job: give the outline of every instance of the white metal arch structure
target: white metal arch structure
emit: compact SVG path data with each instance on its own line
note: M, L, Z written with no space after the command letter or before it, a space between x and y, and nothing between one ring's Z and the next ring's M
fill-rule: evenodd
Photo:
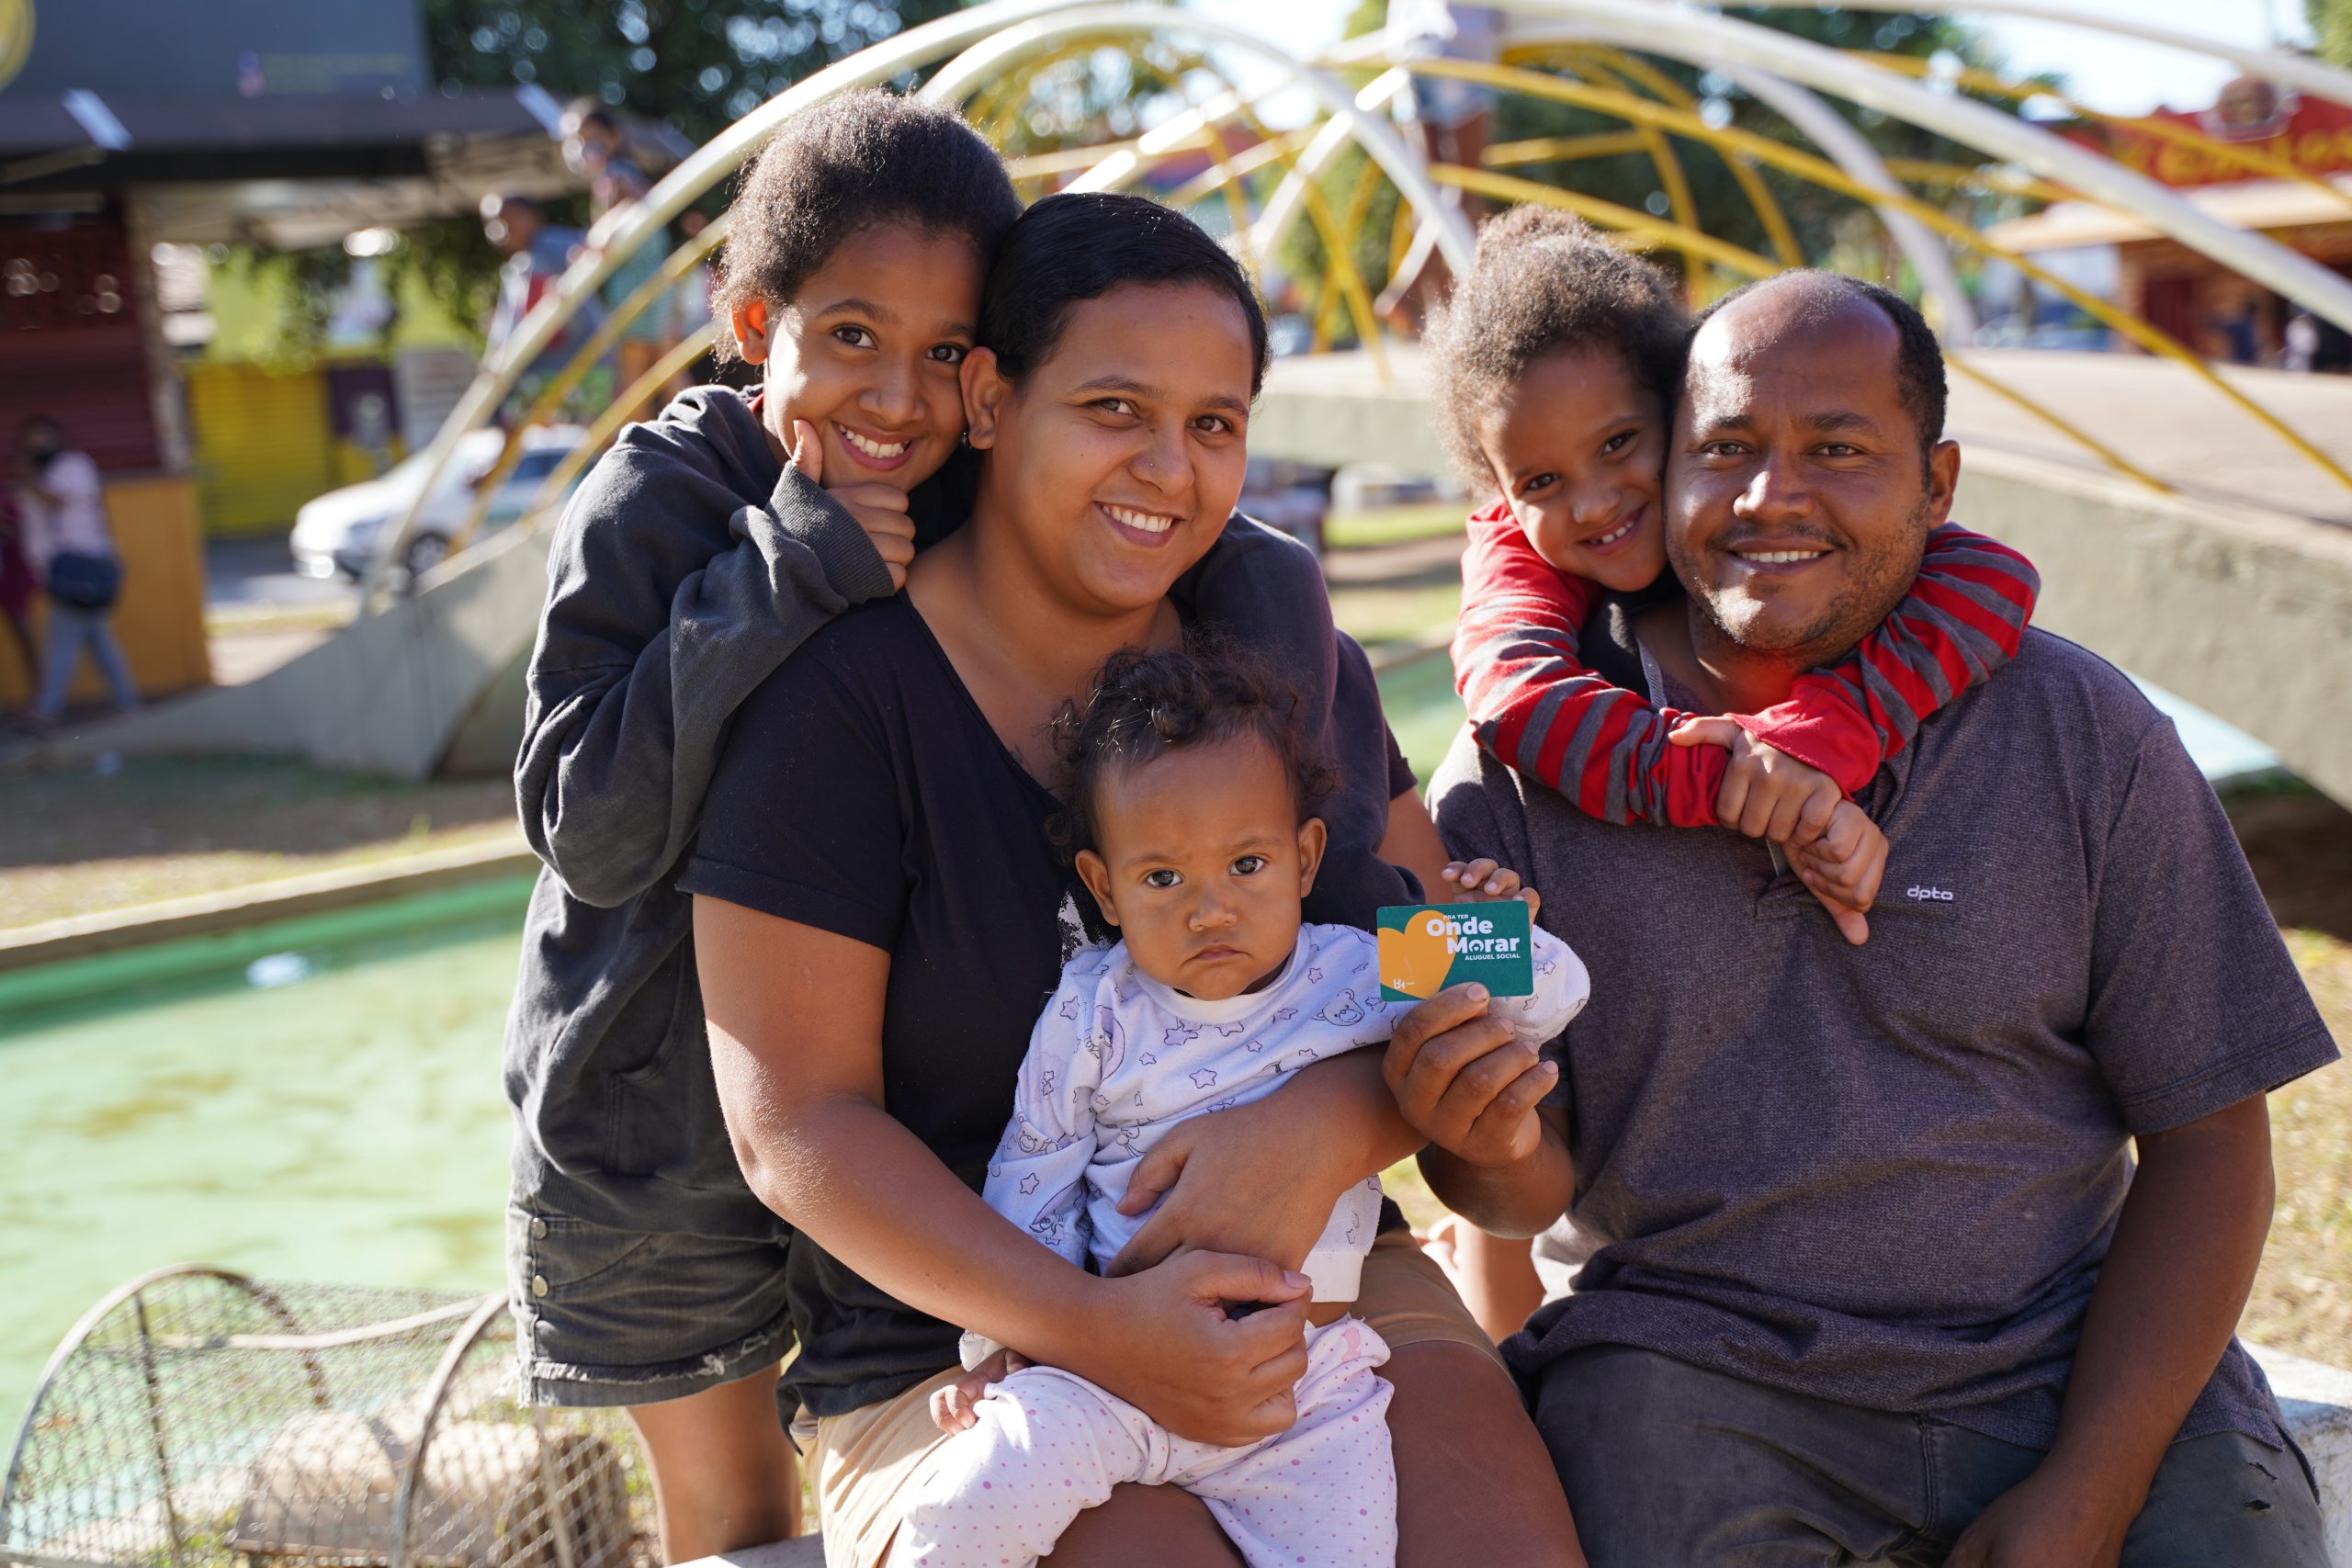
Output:
M946 64L924 89L925 96L944 102L956 102L1019 58L1055 40L1091 32L1111 35L1164 31L1192 32L1236 46L1287 70L1316 97L1341 136L1354 139L1380 166L1425 222L1432 223L1448 264L1462 271L1469 266L1476 241L1465 220L1448 203L1389 121L1362 109L1345 85L1327 73L1304 62L1263 35L1205 16L1146 6L1105 5L1060 9L1013 25ZM1089 187L1106 188L1122 180L1122 164Z
M644 243L657 237L688 205L731 172L790 117L838 93L886 81L966 47L975 39L1043 13L1069 8L1081 0L991 0L986 4L925 23L816 72L752 111L692 154L654 186L616 230L602 254L584 255L565 272L557 288L528 314L495 356L486 361L428 447L424 482L386 538L360 598L365 615L389 562L398 559L462 435L486 423L561 327Z
M1860 185L1891 195L1907 195L1867 141L1810 91L1782 78L1723 62L1713 67L1775 109L1804 133ZM1948 251L1917 219L1893 206L1876 209L1894 243L1911 263L1923 286L1940 306L1947 335L1962 342L1974 335L1976 313L1952 269ZM1600 41L1589 28L1513 29L1507 41L1514 47ZM1381 39L1376 33L1336 50L1328 58L1337 61L1365 61L1381 57ZM1280 232L1296 214L1280 209L1292 183L1288 181L1268 206L1264 225ZM1365 93L1391 83L1387 94L1401 90L1410 74L1401 68L1393 68ZM1309 162L1320 138L1298 164L1303 173L1320 166L1321 158ZM1360 95L1359 107L1372 107Z
M1633 0L1496 0L1504 9L1573 22L1580 37L1705 66L1737 65L1788 78L1995 154L2139 218L2161 232L2352 332L2352 282L2259 234L2232 228L2144 176L2002 112L1955 95L1941 95L1833 49L1729 17L1677 10Z
M1299 155L1265 206L1250 242L1260 256L1273 256L1305 209L1307 184L1349 141L1347 126L1328 120ZM1409 89L1410 73L1400 67L1391 67L1360 91L1353 101L1358 113L1369 115L1385 113L1395 97Z
M1837 0L1841 8L1907 15L1943 15L1955 11L1994 14L2050 22L2120 36L2230 62L2250 74L2340 103L2352 105L2352 73L2305 57L2233 44L2227 41L2110 15L2094 15L2048 0L1962 0L1958 4L1940 4L1934 0ZM1740 5L1774 9L1816 9L1816 0L1737 0Z
M1908 195L1865 138L1812 92L1786 79L1736 65L1723 64L1715 68L1804 133L1861 186L1897 197ZM1962 344L1974 339L1977 324L1976 310L1960 284L1945 245L1912 215L1890 204L1875 208L1891 239L1911 263L1926 292L1939 302L1946 337Z

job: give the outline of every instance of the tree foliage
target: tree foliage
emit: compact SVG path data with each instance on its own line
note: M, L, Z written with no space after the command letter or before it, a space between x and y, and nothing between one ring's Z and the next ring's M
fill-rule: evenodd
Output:
M956 0L424 0L431 70L446 89L537 83L560 98L592 95L613 107L667 122L697 144L809 73L911 26L956 9Z
M533 82L561 101L585 96L650 121L665 122L697 144L804 75L910 26L956 9L956 0L422 0L430 73L444 92L493 89ZM381 262L395 299L403 276L419 275L460 320L481 326L488 317L500 262L470 214L413 226ZM279 336L279 352L297 356L315 349L351 271L351 260L337 244L296 252L247 248L237 265L280 283L292 307ZM560 202L552 214L560 222L581 218Z
M2306 0L2307 15L2317 39L2317 50L2322 58L2335 66L2352 68L2352 0Z

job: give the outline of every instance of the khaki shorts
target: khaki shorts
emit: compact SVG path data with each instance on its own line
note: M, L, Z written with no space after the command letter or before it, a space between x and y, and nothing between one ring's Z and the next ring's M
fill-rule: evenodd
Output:
M817 1500L828 1568L883 1568L902 1510L899 1499L919 1481L945 1438L933 1422L927 1406L931 1393L961 1375L952 1366L889 1400L816 1421L813 1439L803 1447L804 1466ZM1474 1345L1500 1364L1500 1358L1442 1271L1403 1230L1381 1234L1365 1260L1355 1314L1378 1332L1392 1350L1434 1341Z

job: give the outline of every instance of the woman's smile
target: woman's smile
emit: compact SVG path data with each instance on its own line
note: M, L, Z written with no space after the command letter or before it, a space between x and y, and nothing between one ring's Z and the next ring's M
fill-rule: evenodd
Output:
M1100 502L1095 504L1121 535L1146 547L1158 547L1167 543L1177 525L1183 520L1181 516Z

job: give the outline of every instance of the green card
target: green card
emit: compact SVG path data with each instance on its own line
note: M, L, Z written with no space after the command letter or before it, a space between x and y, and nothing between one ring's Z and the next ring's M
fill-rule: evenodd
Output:
M1446 987L1476 981L1495 996L1527 996L1534 991L1530 911L1526 902L1515 899L1501 902L1382 907L1377 913L1378 964L1384 998L1394 1000L1425 1000Z

